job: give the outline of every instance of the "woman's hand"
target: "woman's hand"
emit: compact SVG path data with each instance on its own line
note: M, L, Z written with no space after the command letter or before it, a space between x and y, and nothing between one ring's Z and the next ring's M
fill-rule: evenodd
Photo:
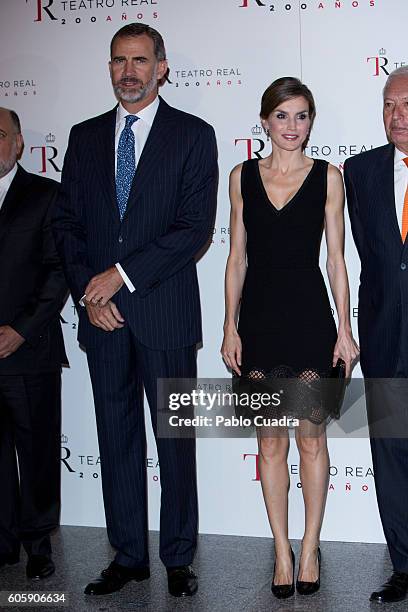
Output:
M221 349L221 353L226 364L234 371L240 376L241 374L240 365L241 367L242 347L241 340L236 330L237 329L224 330L224 337Z
M342 359L346 365L346 371L345 375L348 379L350 376L353 362L356 360L360 352L359 347L355 341L351 331L341 331L339 332L333 355L333 367L336 366L338 359Z

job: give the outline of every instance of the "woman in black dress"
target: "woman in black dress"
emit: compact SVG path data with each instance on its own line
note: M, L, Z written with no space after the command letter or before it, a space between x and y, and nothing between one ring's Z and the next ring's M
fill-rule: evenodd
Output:
M260 114L263 127L272 144L272 153L264 159L251 159L233 168L230 178L231 220L231 245L226 271L226 311L222 352L225 362L243 381L260 382L281 377L293 381L297 406L282 403L282 413L300 420L294 434L300 455L300 472L305 508L305 527L296 586L301 594L311 594L320 586L320 558L319 539L329 479L329 461L325 425L328 417L333 416L331 405L323 399L316 384L328 377L340 358L345 362L347 378L359 350L352 336L349 314L349 290L344 258L344 192L341 171L324 161L308 158L304 153L315 116L315 104L310 90L296 78L284 77L273 82L263 94ZM259 427L257 431L259 450L259 468L264 499L275 542L275 566L271 589L277 597L284 598L294 594L294 557L288 538L288 497L289 479L287 463L289 436L288 429ZM338 315L337 331L319 264L319 253L323 229L327 244L327 272Z

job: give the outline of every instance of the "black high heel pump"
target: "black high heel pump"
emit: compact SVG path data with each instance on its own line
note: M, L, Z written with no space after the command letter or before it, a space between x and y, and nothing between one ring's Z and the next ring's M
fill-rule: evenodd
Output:
M294 578L295 556L291 547L291 554L293 569L292 580L292 584L276 585L274 583L275 574L276 566L276 562L275 560L273 576L271 586L271 590L275 597L280 599L284 599L289 597L293 595L295 591Z
M302 581L296 580L296 589L300 595L310 595L318 591L320 587L320 581L321 559L321 552L319 547L317 552L318 568L318 578L315 582Z

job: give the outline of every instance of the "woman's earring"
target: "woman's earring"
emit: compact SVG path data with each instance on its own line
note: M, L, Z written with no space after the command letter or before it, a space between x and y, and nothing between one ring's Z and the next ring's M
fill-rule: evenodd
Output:
M269 141L270 137L270 134L269 129L265 128L264 127L264 131L267 137L267 141Z

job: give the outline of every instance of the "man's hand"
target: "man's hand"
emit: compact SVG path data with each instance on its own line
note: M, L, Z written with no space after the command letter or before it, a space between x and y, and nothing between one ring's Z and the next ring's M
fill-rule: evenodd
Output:
M25 342L25 338L24 338L9 325L0 326L0 359L6 358L12 354Z
M95 305L97 304L103 308L109 301L119 290L123 286L124 282L119 272L115 266L113 266L104 272L93 277L88 284L85 290L85 303Z
M112 332L116 329L122 328L125 321L116 306L111 300L105 306L93 305L86 302L86 308L91 324L104 330Z

